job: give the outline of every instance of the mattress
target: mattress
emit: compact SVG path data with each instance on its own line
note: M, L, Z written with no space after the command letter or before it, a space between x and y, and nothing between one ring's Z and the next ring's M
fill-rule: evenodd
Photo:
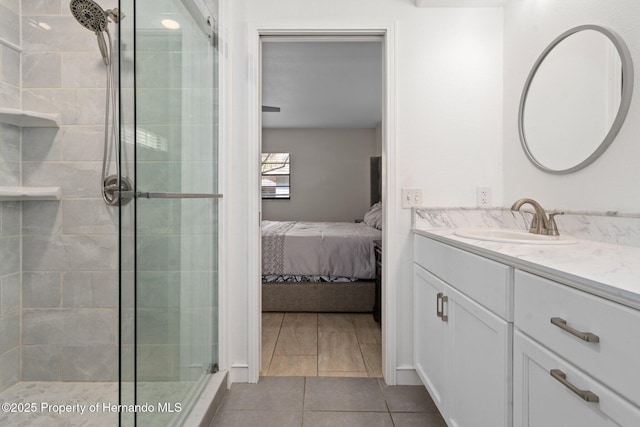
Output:
M381 231L362 223L338 222L271 221L262 221L262 276L323 276L367 280L375 278L375 258L373 241L381 239Z

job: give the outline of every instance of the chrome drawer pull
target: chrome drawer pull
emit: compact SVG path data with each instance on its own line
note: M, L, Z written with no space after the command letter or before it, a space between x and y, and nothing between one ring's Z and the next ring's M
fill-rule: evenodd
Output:
M567 381L565 373L558 369L550 369L550 375L585 401L595 403L599 402L599 397L591 391L578 389L576 386Z
M444 314L445 303L449 302L448 301L448 296L444 295L443 295L441 299L442 300L442 304L441 319L446 322L448 321L448 315L446 314Z
M443 321L448 321L448 316L444 314L444 303L448 302L448 297L443 294L441 292L437 294L437 304L436 311L437 311L436 315Z
M579 331L568 326L566 320L558 317L555 317L550 320L552 324L577 337L584 341L592 343L599 343L599 337L591 333Z

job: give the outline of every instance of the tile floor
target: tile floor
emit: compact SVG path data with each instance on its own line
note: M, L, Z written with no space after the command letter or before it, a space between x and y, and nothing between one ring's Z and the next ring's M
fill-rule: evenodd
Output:
M380 324L374 321L372 314L326 313L262 313L262 376L325 376L358 377L382 377L381 352L381 333Z
M211 427L409 427L447 427L424 387L420 386L387 386L382 379L372 378L285 377L262 377L258 384L233 384L220 406L212 422Z

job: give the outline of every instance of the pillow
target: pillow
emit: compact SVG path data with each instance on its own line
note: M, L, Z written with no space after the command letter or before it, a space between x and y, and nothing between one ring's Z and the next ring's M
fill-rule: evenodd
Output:
M365 213L363 221L366 225L382 230L382 206L381 202L377 202Z

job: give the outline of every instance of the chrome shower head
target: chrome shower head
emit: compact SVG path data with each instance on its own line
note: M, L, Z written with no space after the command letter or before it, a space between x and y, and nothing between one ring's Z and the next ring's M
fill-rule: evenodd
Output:
M103 9L98 4L91 0L71 0L70 5L70 10L77 21L86 28L96 33L106 31L108 26L107 15Z

